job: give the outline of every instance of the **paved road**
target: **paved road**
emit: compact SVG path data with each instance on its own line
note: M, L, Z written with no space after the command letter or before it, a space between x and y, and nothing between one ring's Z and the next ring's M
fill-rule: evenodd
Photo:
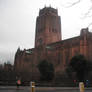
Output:
M36 92L80 92L79 88L69 87L56 87L54 88L38 88L37 87ZM85 92L92 92L92 88L87 88L86 87Z
M62 87L64 88L60 87L56 87L52 88L53 87L46 87L40 88L42 87L37 87L35 90L35 92L80 92L78 88L70 87L72 88L68 87ZM15 87L0 87L0 92L31 92L30 89L30 87L21 87L18 89ZM85 88L85 92L92 92L92 88Z
M30 87L20 87L19 89L14 86L9 87L11 86L3 87L2 85L0 88L0 92L30 92Z

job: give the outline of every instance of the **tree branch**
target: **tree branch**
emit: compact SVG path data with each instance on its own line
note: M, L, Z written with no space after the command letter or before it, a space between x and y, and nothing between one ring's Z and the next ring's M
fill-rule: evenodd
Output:
M91 6L85 14L84 17L92 17L92 15L88 15L91 13L92 8Z
M81 0L77 0L77 1L71 3L71 2L66 3L69 5L67 6L63 6L66 8L72 7L73 6L79 3L80 3Z
M71 7L79 3L80 3L81 0L79 0L73 3L70 3L72 4L68 7Z
M92 26L92 24L91 22L88 26L88 27Z

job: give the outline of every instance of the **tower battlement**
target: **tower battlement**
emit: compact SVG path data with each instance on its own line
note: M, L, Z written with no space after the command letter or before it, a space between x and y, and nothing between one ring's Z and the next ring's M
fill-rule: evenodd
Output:
M51 7L44 7L44 8L40 10L39 15L39 16L49 14L47 13L57 16L58 14L58 10Z

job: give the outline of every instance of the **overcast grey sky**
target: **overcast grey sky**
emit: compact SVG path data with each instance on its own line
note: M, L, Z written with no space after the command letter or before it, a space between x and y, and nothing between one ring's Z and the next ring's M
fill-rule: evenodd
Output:
M50 4L53 8L57 8L58 10L59 15L61 16L61 20L62 32L63 39L67 39L76 36L78 36L80 33L81 28L86 27L92 22L92 16L91 18L92 12L89 12L89 8L91 11L92 5L92 1L90 0L81 0L82 1L80 3L76 4L73 6L71 6L73 4L76 2L80 1L80 0L0 0L0 63L2 63L6 61L11 61L13 64L14 58L14 56L17 49L20 46L21 49L27 48L25 49L33 48L34 46L35 33L36 19L37 15L38 17L39 9L45 8L43 7L46 6L50 6ZM87 16L84 15L87 14ZM90 29L91 31L91 26Z

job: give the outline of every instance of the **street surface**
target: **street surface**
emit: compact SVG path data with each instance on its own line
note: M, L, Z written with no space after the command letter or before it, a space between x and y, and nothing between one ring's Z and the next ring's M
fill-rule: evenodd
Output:
M80 88L74 87L36 87L35 92L80 92L79 89ZM31 92L31 88L29 87L20 87L18 90L15 86L11 87L7 86L9 87L0 87L0 92ZM92 88L85 88L85 92L92 92Z
M20 87L19 89L15 86L7 86L3 87L5 86L0 86L0 92L30 92L29 87Z

